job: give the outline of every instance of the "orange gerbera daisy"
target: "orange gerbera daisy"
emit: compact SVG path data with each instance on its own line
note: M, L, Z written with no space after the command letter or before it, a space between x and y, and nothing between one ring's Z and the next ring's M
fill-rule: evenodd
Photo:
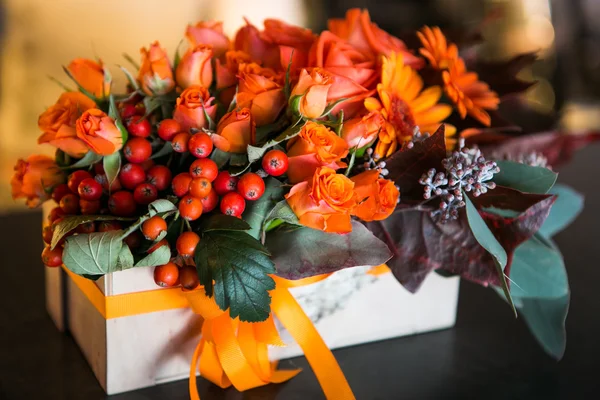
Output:
M376 88L380 98L370 97L365 100L365 107L370 111L379 111L388 123L380 132L380 144L375 148L376 158L387 156L395 149L394 137L398 143L403 143L412 139L417 127L423 133L427 132L432 133L436 131L443 120L451 114L452 106L438 103L442 95L442 90L438 85L423 90L423 81L417 72L409 66L404 64L402 54L393 53L388 57L383 57L381 73L381 81ZM452 126L447 126L446 135L451 137L457 130ZM453 147L453 140L447 140L449 148ZM389 144L382 147L383 142Z
M444 82L444 90L447 96L453 101L462 119L469 115L487 127L491 125L491 118L487 110L497 109L500 101L497 93L491 90L488 84L479 80L476 73L467 71L464 60L458 54L457 46L453 43L448 43L446 38L438 27L431 28L425 27L417 34L423 46L419 51L429 62L431 66L441 71Z
M416 32L423 46L424 47L419 50L420 54L428 60L431 66L437 69L448 69L450 61L458 58L458 47L453 43L448 44L447 40L439 27L435 27L431 28L426 26L419 31Z

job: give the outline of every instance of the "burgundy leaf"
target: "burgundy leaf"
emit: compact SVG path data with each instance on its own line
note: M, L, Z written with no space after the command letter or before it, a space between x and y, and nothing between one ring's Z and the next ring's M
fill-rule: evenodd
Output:
M432 270L441 269L460 275L464 278L483 285L491 284L496 285L500 283L492 256L479 244L471 232L464 211L460 216L458 220L440 224L435 223L431 218L428 211L413 210L397 211L386 220L369 222L368 226L371 231L388 245L394 256L387 264L398 281L408 290L413 293L417 291L426 277Z
M505 275L510 276L510 269L513 253L519 245L532 237L534 233L538 231L548 216L552 205L556 201L556 196L552 195L526 194L513 189L500 186L486 194L472 199L477 207L492 207L520 212L516 217L503 217L488 211L478 211L494 235L507 253L509 260L504 271Z
M587 132L584 134L569 134L565 132L551 131L549 132L537 133L510 139L503 142L487 146L481 146L483 152L487 155L494 154L500 156L514 156L526 154L533 152L544 155L548 160L548 164L552 166L557 166L570 160L575 151L594 141L600 140L600 132Z
M478 61L474 68L479 75L479 79L489 84L492 89L497 92L499 96L503 97L509 95L525 91L535 83L522 80L516 77L522 69L531 65L537 60L537 54L533 53L524 53L516 56L506 61L497 62L492 62Z
M423 173L434 167L439 172L442 168L441 163L442 159L446 158L445 133L445 126L442 124L438 130L430 137L424 140L416 142L412 148L405 146L386 160L386 168L389 172L387 178L393 180L400 188L403 200L416 199L422 199L422 187L418 182Z

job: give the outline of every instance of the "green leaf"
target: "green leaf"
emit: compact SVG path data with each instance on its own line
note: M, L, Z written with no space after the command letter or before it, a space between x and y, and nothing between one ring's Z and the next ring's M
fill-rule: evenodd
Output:
M238 153L231 153L230 156L230 164L233 166L244 166L248 164L248 158L246 154Z
M156 159L170 154L174 151L173 150L171 142L165 142L163 146L158 151L154 152L150 158L152 159Z
M82 168L87 167L96 163L102 160L102 156L90 150L83 157L73 164L66 167L66 169L71 169Z
M328 116L333 110L336 106L345 101L349 100L349 98L341 98L332 103L328 104L320 118Z
M184 41L185 40L181 40L178 45L175 52L174 59L173 67L173 71L175 71L181 60L180 49L181 46Z
M203 222L201 230L204 232L214 231L218 230L241 231L246 231L251 229L251 226L245 221L236 217L231 216L222 214L215 214Z
M124 67L120 65L117 66L123 71L123 72L126 76L129 83L135 91L139 91L140 88L138 83L137 81L129 71Z
M265 180L265 190L262 196L258 200L248 203L243 216L244 221L248 223L251 228L248 232L251 236L259 240L261 236L261 232L265 219L266 215L272 211L274 205L283 198L284 189L281 182L271 176Z
M352 232L345 234L329 233L305 227L299 229L270 231L267 237L266 244L272 255L272 259L276 266L277 275L289 279L298 279L331 272L350 267L371 265L375 266L380 265L388 261L393 256L387 245L375 236L360 222L352 221Z
M516 316L516 311L508 286L504 272L504 269L507 264L507 254L505 250L494 236L477 210L469 198L467 193L463 193L463 197L466 203L466 213L469 226L477 242L489 253L493 256L502 289L511 308Z
M134 265L134 259L132 254L128 246L126 245L122 245L117 261L117 269L120 270L124 270L132 268Z
M134 265L136 267L153 267L161 265L168 263L171 257L171 251L168 245L164 245L154 250L154 251L143 258Z
M128 54L126 53L122 53L123 57L137 70L141 69L140 68L139 64Z
M294 52L294 50L292 50L288 64L286 70L284 86L284 90L285 98L289 98L291 93L291 70Z
M261 159L268 149L272 148L280 143L290 139L298 135L302 129L303 125L298 125L298 121L297 123L287 129L282 133L275 139L267 142L262 147L258 147L250 145L247 146L248 162L252 163Z
M66 239L65 246L63 253L63 262L66 267L73 272L80 275L102 275L121 270L118 261L120 252L123 245L122 238L124 231L118 229L117 231L101 232L71 236Z
M81 215L79 216L70 216L66 217L55 226L52 240L51 245L52 249L57 245L64 236L82 224L93 221L113 221L118 220L123 221L134 220L131 218L127 218L119 217L108 215Z
M287 202L287 200L281 200L274 206L264 219L263 223L262 230L265 231L271 222L278 220L294 225L301 225L298 218Z
M103 158L103 165L105 173L106 174L109 188L111 187L113 183L117 178L120 171L121 163L120 152L116 152Z
M149 212L149 216L152 217L158 214L167 212L176 211L177 207L170 201L165 199L158 199L148 205Z
M109 109L108 113L109 117L113 119L116 127L118 128L121 134L123 144L127 143L128 137L128 131L124 126L121 119L120 114L116 105L115 99L113 95L109 95Z
M255 239L246 233L239 231L214 231L205 232L196 250L195 257L200 283L204 285L207 295L212 296L214 291L215 301L222 310L229 308L231 318L239 317L241 321L254 322L264 321L268 318L270 311L270 296L268 292L276 287L273 280L268 274L274 273L275 269L267 250Z
M557 184L548 192L557 195L557 198L551 209L550 213L538 233L546 237L550 237L562 230L567 226L572 223L582 210L584 204L584 200L583 196L568 186Z
M511 278L513 282L511 286L511 293L517 305L519 313L524 319L532 333L546 352L555 358L560 359L564 352L566 344L565 322L569 306L570 293L567 275L563 259L557 248L553 246L548 246L543 238L536 236L520 245L515 251L511 269Z
M212 153L211 154L210 158L216 163L218 168L220 169L224 167L227 163L228 162L230 157L230 153L222 151L216 148L214 148Z
M499 185L516 189L522 192L544 194L550 190L556 181L558 174L546 168L529 166L525 164L505 160L496 161L501 171L494 175L493 181Z

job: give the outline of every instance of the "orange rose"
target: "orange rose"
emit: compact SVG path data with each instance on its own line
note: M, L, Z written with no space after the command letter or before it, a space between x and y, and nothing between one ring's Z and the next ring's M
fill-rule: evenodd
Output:
M69 72L77 83L84 89L92 94L97 98L104 98L110 94L110 83L105 81L104 67L101 61L97 62L88 59L78 58L72 61L67 68Z
M398 189L391 180L379 178L379 170L371 170L365 171L351 178L355 185L355 191L357 195L358 206L353 210L352 215L356 216L364 221L383 220L392 214L397 205L400 194Z
M372 143L377 138L379 133L384 126L386 122L382 115L377 111L372 111L365 115L353 118L344 122L342 130L342 137L347 143L349 148L362 148Z
M183 129L187 131L191 129L198 129L207 128L209 124L204 113L214 120L216 114L217 108L213 98L205 87L196 85L189 87L182 92L176 102L176 106L173 115L173 119L180 123Z
M84 112L76 122L76 129L77 137L83 141L91 150L98 154L103 156L110 155L120 150L123 145L123 140L121 132L116 126L113 120L105 113L99 109L93 108Z
M290 191L285 197L289 205L299 219L301 224L311 228L334 233L346 233L351 232L351 213L358 202L354 190L354 183L348 178L341 174L336 174L336 170L326 167L319 167L314 173L312 180L304 181L293 186Z
M186 36L192 45L195 46L203 44L212 46L215 57L219 57L224 54L230 47L230 42L228 37L223 32L223 23L219 21L201 21L194 26L188 25L186 32Z
M226 105L231 103L235 94L238 81L237 74L239 69L239 65L245 63L250 63L251 59L250 55L242 51L234 50L225 52L225 62L219 59L217 59L215 63L216 69L216 87L219 92L219 100Z
M238 92L236 96L237 105L242 108L249 108L257 126L261 126L273 123L277 117L286 105L287 100L283 92L283 75L269 68L262 68L258 64L253 63L249 64L240 64L239 69L239 85Z
M140 51L142 57L142 61L138 76L138 80L141 84L143 90L148 96L157 95L162 95L171 91L175 85L173 74L170 62L165 50L161 48L159 42L157 41L151 45L149 49L141 48Z
M300 114L310 119L320 118L327 106L328 102L328 94L333 82L333 78L331 74L319 68L315 68L308 72L305 68L300 74L299 80L295 87L292 89L290 97L298 96L302 97L299 103L299 110Z
M15 173L11 180L12 194L13 199L22 198L26 198L26 204L31 208L38 206L44 201L50 198L50 192L55 185L65 182L65 176L52 158L44 155L31 155L25 160L19 159L14 168Z
M404 63L414 68L420 68L423 64L423 60L411 53L407 48L404 42L381 29L373 22L372 24L368 11L355 8L347 11L345 19L330 19L328 22L328 29L341 38L346 40L357 49L365 53L370 53L373 59L382 54L387 56L394 52L403 54Z
M239 153L245 153L249 144L255 144L256 125L252 115L248 108L244 108L240 110L235 110L226 114L219 122L216 134L211 135L214 145L219 149L226 152Z
M350 117L363 108L363 100L370 95L375 88L379 73L374 60L357 49L349 43L330 32L325 31L317 39L310 50L308 63L309 67L321 68L329 73L334 77L332 86L328 93L328 101L332 102L343 98L348 99L336 107L332 113L336 114L343 108L346 117Z
M276 45L266 41L262 38L259 30L246 19L245 18L246 25L238 30L235 36L234 45L235 50L241 51L250 55L252 60L259 61L265 66L273 68L280 68L280 62L279 51Z
M207 88L211 85L213 77L213 71L211 61L213 55L213 51L211 45L198 45L187 52L182 58L176 69L176 79L179 86L186 88L196 84Z
M77 137L75 126L76 121L81 115L85 111L96 106L95 102L80 92L65 92L59 98L56 104L50 107L43 113L39 116L38 125L43 134L38 138L38 144L47 143L58 148L71 156L78 158L83 156L89 150L86 144Z
M272 43L278 47L279 59L280 66L274 68L280 68L286 70L291 59L292 62L291 71L296 71L307 66L308 52L315 39L316 35L309 29L288 24L282 21L274 19L265 19L264 24L265 29L261 34L261 38L268 43Z
M316 169L322 166L326 166L334 170L341 168L346 167L346 163L339 161L348 154L348 146L345 141L324 125L309 121L304 126L298 135L289 140L287 145L288 167L287 174L291 183L296 183L304 180L310 177Z

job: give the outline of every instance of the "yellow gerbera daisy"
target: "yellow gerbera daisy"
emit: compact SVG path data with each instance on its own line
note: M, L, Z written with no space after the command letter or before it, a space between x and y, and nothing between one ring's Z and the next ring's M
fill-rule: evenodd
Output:
M389 143L388 147L380 145L375 148L376 158L386 157L393 151L390 138L396 138L398 143L403 143L412 139L417 127L422 133L433 133L438 129L442 121L452 113L452 106L438 103L442 95L442 90L438 85L423 90L423 81L417 72L409 66L405 65L401 54L392 53L389 57L383 57L381 76L381 82L377 87L379 98L373 97L365 99L365 107L370 111L379 111L388 123L385 132L380 132L386 137L380 137L380 142ZM450 139L456 131L455 127L448 124L446 128L447 144L448 148L454 148L454 140Z

